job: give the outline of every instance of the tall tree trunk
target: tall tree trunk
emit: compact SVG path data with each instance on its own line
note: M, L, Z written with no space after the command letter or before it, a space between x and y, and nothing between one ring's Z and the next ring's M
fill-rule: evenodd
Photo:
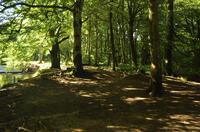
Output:
M100 58L102 61L103 57L103 35L101 33L100 42Z
M197 21L197 39L200 40L200 19L198 20Z
M75 68L75 73L79 74L79 73L83 72L82 58L81 47L81 35L82 19L82 9L84 1L85 0L76 0L75 4L74 2L73 20L74 36L74 42L73 57L73 61Z
M116 66L116 61L115 50L114 41L113 26L112 20L113 18L112 9L112 5L111 5L110 10L110 16L109 14L110 18L110 21L109 19L110 25L110 38L111 46L112 54L113 68L112 68L114 72L116 69L115 70ZM110 1L112 4L113 0L110 0Z
M125 63L126 63L126 49L125 45L126 41L125 43L126 39L125 41L126 38L125 33L125 28L124 24L125 26L124 21L124 17L122 14L121 19L122 23L121 28L122 38L121 43L122 49L121 47L122 57L122 62ZM125 9L124 4L124 0L121 0L122 13L123 11L124 13L124 7Z
M173 71L172 70L172 51L173 43L174 29L173 14L173 1L175 0L167 0L167 26L167 42L165 46L165 63L166 73L169 75L171 75Z
M134 4L132 0L129 1L131 2L128 2L129 16L129 39L131 48L131 52L132 60L134 64L136 69L137 69L138 65L137 62L137 58L136 47L134 41L133 35L134 31L133 32L134 24L135 21L134 21L136 14L134 10L135 10L134 8Z
M89 22L88 27L89 25L88 30L88 48L87 46L88 50L88 64L91 65L91 56L90 58L91 54L91 40L90 42L91 34L91 21L89 19Z
M107 54L107 58L108 62L107 60L107 66L110 66L111 62L111 55L112 57L111 50L111 45L110 40L109 27L107 30L107 37L106 35L107 39L107 45L105 42L105 51Z
M148 90L146 91L148 92L153 96L160 96L162 92L163 88L162 87L162 75L161 64L160 49L159 30L158 26L159 22L158 17L158 5L157 0L149 0L149 12L150 30L150 51L151 69L151 73L150 86Z
M56 68L60 69L60 53L59 44L57 43L55 44L53 44L52 47L51 52L50 50L51 56L51 68Z
M146 35L141 35L141 39L143 40L142 43L142 49L141 53L142 59L141 61L142 65L149 65L150 64L150 60L149 56L150 56L149 52L149 48L148 35L144 34Z
M98 28L97 24L98 24L96 20L95 29L95 38L96 36L95 45L95 66L99 65L98 64ZM96 19L97 19L97 18L96 17Z

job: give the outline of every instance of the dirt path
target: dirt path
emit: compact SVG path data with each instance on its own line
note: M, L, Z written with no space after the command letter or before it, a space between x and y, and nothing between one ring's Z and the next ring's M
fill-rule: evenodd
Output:
M200 131L200 84L193 82L182 83L182 82L174 78L166 77L163 82L166 92L162 98L157 98L153 99L146 95L144 91L148 86L148 77L140 74L127 76L121 73L113 72L106 70L85 67L88 71L87 75L83 78L74 78L58 72L56 74L48 75L44 75L18 83L0 91L0 131L10 131L57 132L80 132L84 131L95 132L110 132L114 131L121 132L144 131L148 132L167 131Z

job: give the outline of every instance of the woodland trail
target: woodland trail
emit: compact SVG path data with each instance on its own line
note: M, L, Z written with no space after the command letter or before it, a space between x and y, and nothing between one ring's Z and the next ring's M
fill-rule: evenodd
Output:
M23 81L0 90L0 131L12 131L55 132L80 132L84 131L95 132L110 132L114 131L121 132L121 131L126 132L144 131L148 132L169 131L200 131L200 83L194 82L184 82L172 77L163 77L163 85L165 89L165 93L162 98L152 98L145 94L145 90L148 86L149 77L141 74L127 75L118 72L114 72L108 69L100 69L89 67L85 67L87 73L83 78L71 77L62 72L57 72L46 74L27 80Z

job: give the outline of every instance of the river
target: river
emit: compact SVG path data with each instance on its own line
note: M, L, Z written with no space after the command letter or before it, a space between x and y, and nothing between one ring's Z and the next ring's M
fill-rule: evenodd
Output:
M22 80L27 79L32 77L32 74L22 73L21 71L13 69L10 69L8 73L8 70L7 72L6 65L0 65L0 87L1 89L4 85L16 83L20 80Z

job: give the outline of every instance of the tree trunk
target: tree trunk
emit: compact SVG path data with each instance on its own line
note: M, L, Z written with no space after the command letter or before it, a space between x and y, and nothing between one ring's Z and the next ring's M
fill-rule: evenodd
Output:
M162 80L161 65L160 48L159 31L158 26L159 22L158 17L158 5L157 0L149 0L149 12L150 30L150 51L151 69L151 73L150 86L148 90L146 91L148 92L153 96L160 96L162 92L163 88L162 87Z
M126 49L125 45L126 41L125 28L124 24L125 26L124 21L124 17L122 14L121 18L122 24L121 28L122 38L121 43L122 49L121 47L122 57L122 61L125 65L126 61ZM122 0L121 3L122 8L122 12L124 12L124 0Z
M113 71L117 70L115 69L116 65L116 60L115 51L114 40L113 27L112 19L113 17L112 10L112 6L111 4L110 13L110 21L109 19L110 25L110 38L111 46L112 54L113 68L112 67ZM113 0L110 0L110 2L113 2Z
M41 64L43 60L43 53L44 55L43 51L44 52L41 46L39 53L40 51L39 56L39 64Z
M141 51L142 49L141 53L142 59L141 61L142 65L149 65L150 64L150 60L149 56L150 56L149 52L149 48L148 35L144 34L146 35L141 35L141 39L143 40L142 43L142 48Z
M133 36L133 21L134 20L130 19L129 24L129 38L131 49L131 54L132 60L134 64L136 69L137 69L138 64L137 63L137 58L136 49Z
M134 24L135 21L134 20L136 15L134 11L134 7L133 3L134 4L132 0L129 4L128 2L129 16L129 38L131 49L131 54L132 60L134 64L136 69L137 69L138 65L137 62L137 58L136 47L134 41L133 35L134 31L133 32Z
M103 56L103 37L101 33L100 42L100 58L102 62Z
M95 35L96 39L95 44L95 66L99 65L98 64L98 29L97 24L98 24L96 20L95 29ZM97 18L96 17L96 19L97 19Z
M75 73L77 73L78 74L83 72L82 58L81 47L81 35L82 19L82 9L84 1L85 0L76 0L75 4L74 2L73 20L74 36L74 42L73 57L73 61L75 68Z
M166 2L167 6L167 44L165 46L165 63L166 73L169 75L173 74L172 73L172 51L174 31L173 15L173 1L175 0L167 0L167 4Z
M55 44L53 44L52 47L51 52L50 50L51 56L51 68L56 68L60 69L60 53L59 44L57 43Z
M90 58L91 54L91 44L90 40L91 36L91 21L89 20L88 34L88 64L91 65L91 56Z
M107 54L107 58L108 62L107 60L107 66L110 66L111 60L111 55L112 57L111 50L111 45L110 40L109 27L107 30L107 45L105 42L105 51Z
M200 19L198 20L197 21L197 39L200 40Z

